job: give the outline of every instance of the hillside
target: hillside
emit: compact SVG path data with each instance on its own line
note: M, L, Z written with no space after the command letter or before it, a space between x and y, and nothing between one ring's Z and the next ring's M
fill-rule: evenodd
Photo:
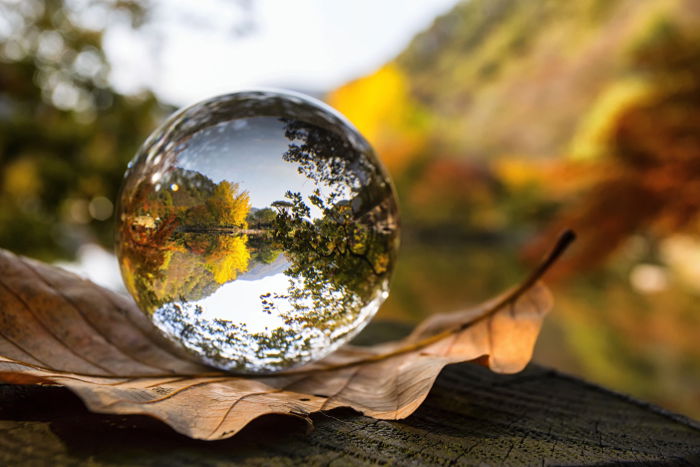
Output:
M700 154L700 83L695 77L700 75L700 3L666 0L586 0L574 2L494 0L473 0L460 4L415 38L406 50L375 73L340 88L329 96L329 101L347 115L372 142L396 178L407 208L408 224L419 228L426 224L465 225L450 217L462 208L484 212L484 204L510 215L483 212L467 222L466 229L496 231L531 222L541 226L562 218L584 231L603 206L620 220L605 232L611 246L586 245L587 260L575 264L585 268L605 258L632 230L657 223L683 224L700 208L683 191L700 172L691 157ZM630 218L624 212L628 200L647 200L649 205ZM610 204L597 193L599 186L612 187L623 202ZM444 203L456 205L445 213L424 212ZM528 205L510 206L514 193ZM529 209L532 215L525 219L515 211ZM470 182L469 193L463 192L465 178ZM660 172L669 183L658 182ZM588 204L578 203L585 196Z
M697 305L700 294L700 70L700 3L695 0L473 0L459 4L416 38L404 52L372 74L333 91L327 99L349 117L371 141L395 178L401 202L405 241L390 300L382 310L383 317L416 318L486 297L516 280L563 226L575 228L580 238L548 280L554 285L558 306L544 330L536 356L542 362L696 416L700 416L700 350L696 343L700 330Z

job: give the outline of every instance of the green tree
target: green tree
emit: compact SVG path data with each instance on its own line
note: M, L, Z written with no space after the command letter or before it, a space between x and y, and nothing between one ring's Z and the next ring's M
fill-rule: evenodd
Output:
M350 137L296 120L286 120L285 133L290 142L283 159L297 165L299 171L315 183L316 189L306 200L299 192L286 192L285 200L274 203L278 211L272 228L273 242L279 246L291 264L285 272L292 284L286 294L277 294L266 298L265 308L269 311L276 307L276 300L287 301L294 309L284 316L288 324L324 330L330 336L344 329L349 332L360 313L381 293L386 290L398 243L398 215L391 187L369 148L351 146ZM312 207L321 212L320 216L312 218Z

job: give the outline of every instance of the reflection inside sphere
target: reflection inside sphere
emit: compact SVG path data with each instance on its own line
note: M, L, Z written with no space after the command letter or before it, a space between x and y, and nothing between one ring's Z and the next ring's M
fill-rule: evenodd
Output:
M211 366L242 373L262 373L282 370L325 356L360 330L372 317L388 294L388 283L398 244L398 211L390 181L365 140L337 114L324 105L299 95L279 92L247 92L218 97L190 107L170 118L145 144L128 169L120 197L117 232L117 251L126 286L153 323L169 338Z

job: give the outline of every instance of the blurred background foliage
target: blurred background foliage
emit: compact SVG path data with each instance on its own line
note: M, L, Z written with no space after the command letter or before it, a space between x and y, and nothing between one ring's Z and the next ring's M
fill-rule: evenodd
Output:
M415 38L401 54L373 73L327 93L327 101L347 116L374 145L395 179L401 201L404 230L402 251L389 300L380 312L380 318L416 322L431 313L448 311L484 299L519 280L565 226L576 229L580 239L549 277L557 302L536 350L536 360L700 419L700 116L700 3L695 0L526 0L473 0L460 3ZM84 242L96 242L111 249L113 204L125 166L145 137L172 108L149 92L122 96L108 81L109 64L102 47L102 32L111 18L119 17L138 28L149 21L149 3L133 1L1 0L0 9L0 247L46 260L73 257ZM96 14L75 14L92 7Z
M486 297L511 283L546 250L563 227L575 228L580 238L549 277L557 300L556 310L547 321L535 359L700 418L700 203L700 4L696 1L579 0L575 2L546 1L474 0L460 4L420 35L398 57L373 74L331 92L328 101L349 116L374 145L393 174L399 190L406 235L392 297L381 313L386 317L419 319L426 314L453 309L468 301Z
M0 245L14 251L48 260L72 257L82 243L94 238L103 244L111 244L113 233L112 213L114 201L126 164L156 124L167 113L150 92L135 96L119 95L108 82L109 65L102 49L102 29L114 15L122 15L137 27L145 20L147 11L144 3L118 0L107 0L88 4L95 12L90 15L76 15L88 3L59 0L0 1ZM84 19L90 17L99 19L93 24L84 24Z

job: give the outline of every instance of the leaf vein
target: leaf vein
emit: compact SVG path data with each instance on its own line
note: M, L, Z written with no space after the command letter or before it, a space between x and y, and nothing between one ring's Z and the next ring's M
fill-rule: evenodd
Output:
M173 372L166 368L148 363L126 351L113 342L111 338L102 332L83 312L81 308L60 290L53 285L30 264L19 256L20 262L34 275L46 285L54 289L59 296L72 308L76 311L77 315L101 338L110 346L118 351L122 355L139 364L165 372Z
M5 289L20 302L39 325L57 342L70 353L79 359L91 365L104 371L109 374L114 374L113 372L95 362L93 362L87 358L77 353L69 346L56 336L44 322L38 318L36 314L28 304L18 293L8 286L4 280L0 276L0 284ZM24 351L23 347L20 348Z

